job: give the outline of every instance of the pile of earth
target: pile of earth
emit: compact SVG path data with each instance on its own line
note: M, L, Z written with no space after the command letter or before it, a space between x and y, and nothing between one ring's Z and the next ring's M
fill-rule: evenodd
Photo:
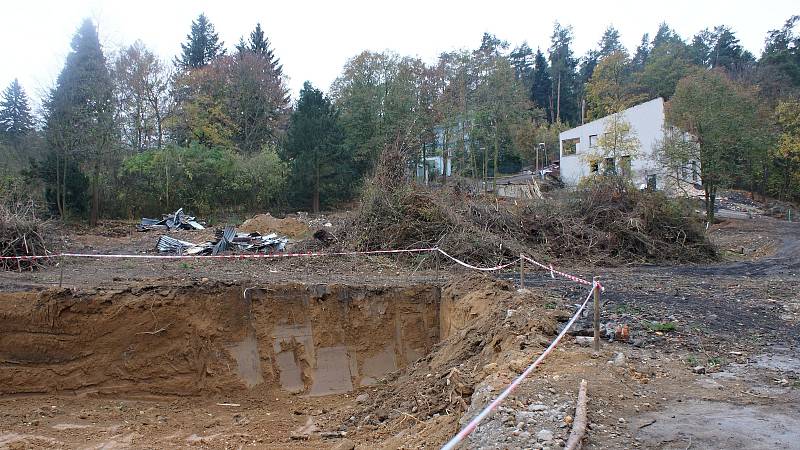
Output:
M389 374L372 387L367 387L355 392L357 404L332 412L323 428L345 430L363 444L385 448L429 448L438 447L456 433L461 417L470 406L475 387L490 376L498 386L506 384L523 371L548 344L556 333L558 322L565 314L551 308L561 299L526 290L517 290L510 283L479 275L475 275L448 283L442 290L440 314L440 340L427 355L406 368Z
M243 222L239 230L250 233L256 232L262 235L267 235L271 233L276 233L282 236L286 236L292 239L300 239L308 237L311 233L307 224L295 217L289 216L283 219L274 217L267 212L266 214L259 214Z

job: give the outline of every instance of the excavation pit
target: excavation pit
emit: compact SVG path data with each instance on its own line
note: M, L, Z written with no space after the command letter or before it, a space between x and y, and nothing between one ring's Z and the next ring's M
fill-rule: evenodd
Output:
M379 287L288 283L253 287L204 283L181 286L139 286L121 289L84 292L64 289L33 292L0 293L0 394L70 394L116 396L179 396L230 393L268 387L310 397L344 393L376 383L386 373L401 369L428 353L440 338L440 288L430 285Z

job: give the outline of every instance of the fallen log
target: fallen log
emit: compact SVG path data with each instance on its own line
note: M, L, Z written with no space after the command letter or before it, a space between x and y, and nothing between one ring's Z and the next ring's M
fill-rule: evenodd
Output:
M569 438L565 446L565 450L577 450L581 448L583 438L586 432L587 422L587 380L581 380L580 387L576 405L575 418Z

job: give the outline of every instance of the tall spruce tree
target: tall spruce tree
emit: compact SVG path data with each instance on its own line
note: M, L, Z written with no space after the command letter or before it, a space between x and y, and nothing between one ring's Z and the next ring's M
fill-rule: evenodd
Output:
M598 60L617 52L626 52L625 46L621 43L619 30L612 26L608 26L598 43L597 58Z
M292 175L298 189L298 195L306 196L305 201L309 200L313 212L319 212L321 205L343 194L352 180L347 174L351 172L350 159L343 144L343 133L338 121L338 115L329 98L309 83L305 81L296 109L292 115L285 148L285 155L290 162L292 169Z
M641 71L644 67L647 62L650 55L649 34L644 32L640 44L636 49L635 53L632 59L632 67L634 71Z
M280 63L280 59L276 56L269 40L264 33L260 23L257 23L255 29L251 32L246 42L242 37L236 49L240 52L249 51L263 58L268 61L272 69L277 76L283 76L283 69Z
M533 72L534 56L532 51L527 42L523 42L520 46L515 48L509 55L509 61L514 69L516 78L520 81L527 90L531 90Z
M99 215L101 189L100 184L107 157L114 146L114 136L113 85L95 27L91 20L86 19L73 37L70 53L47 102L47 139L50 147L57 157L55 183L58 209L62 217L66 216L67 194L67 168L78 162L90 174L91 198L90 225L96 225Z
M2 101L0 101L0 137L10 143L15 150L19 150L22 139L33 130L34 122L26 95L18 80L14 79L4 91Z
M547 61L541 50L537 48L537 51L534 60L533 78L530 97L536 106L547 111L550 122L554 122L554 113L551 94L552 90L552 82Z
M208 65L215 57L225 55L224 42L220 41L214 27L205 14L200 14L196 21L192 21L191 30L187 37L186 43L181 44L182 52L180 56L175 58L175 63L178 68L185 70L198 68Z
M571 46L573 41L573 30L571 26L563 26L556 21L551 38L551 47L548 49L553 92L554 114L555 121L576 124L579 120L576 71L577 63Z

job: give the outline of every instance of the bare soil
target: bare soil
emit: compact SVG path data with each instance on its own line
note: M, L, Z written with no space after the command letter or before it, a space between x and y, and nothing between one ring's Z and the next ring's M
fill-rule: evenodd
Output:
M441 271L417 270L422 258L365 258L205 261L65 260L60 290L61 266L54 265L39 271L0 272L0 448L148 448L181 447L228 448L333 448L348 440L358 448L437 448L540 353L586 294L586 289L535 271L526 277L527 291L518 292L510 282L473 276L443 264ZM767 218L726 221L711 228L711 236L725 252L726 263L703 265L568 268L581 276L602 275L604 286L602 320L605 329L628 324L632 338L604 343L599 356L569 337L467 443L466 448L557 448L567 436L580 379L589 379L589 428L585 448L797 448L800 389L800 261L800 226ZM91 252L151 252L158 234L133 232L131 224L115 222L101 232L65 230L66 249ZM180 232L183 240L204 241L198 232ZM578 323L577 333L588 333L590 315ZM536 439L543 429L552 432L552 440Z

